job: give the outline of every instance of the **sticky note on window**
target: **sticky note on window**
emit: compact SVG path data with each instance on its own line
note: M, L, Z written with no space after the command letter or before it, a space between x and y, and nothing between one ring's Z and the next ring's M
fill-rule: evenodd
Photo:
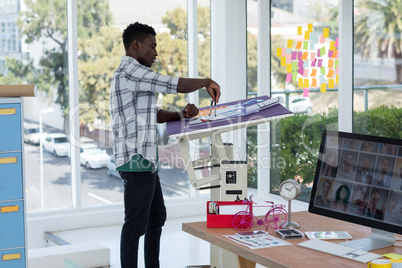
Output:
M334 89L334 79L329 79L328 82L328 88Z
M302 88L303 86L303 80L304 79L300 78L298 80L298 87Z
M298 75L296 71L293 71L292 74L292 81L297 81L297 75Z
M303 60L307 60L308 56L308 52L303 52L301 60L302 59Z
M313 61L314 61L316 57L316 53L315 52L311 52L310 56L310 60Z
M298 26L297 29L297 35L302 35L302 26Z
M332 57L332 56L334 52L333 50L329 50L328 52L328 56L329 58Z
M304 77L308 77L308 69L304 69L303 75Z
M317 60L314 60L313 62L312 60L311 67L315 67L316 65Z
M302 41L297 41L297 43L295 47L295 49L301 49L302 45Z
M281 66L285 66L286 64L286 57L281 57Z
M297 52L292 52L292 58L290 59L295 60L296 60L297 56Z
M323 36L324 38L328 38L329 36L329 28L324 28L323 31Z
M316 78L312 78L311 88L312 87L317 87L317 79Z
M338 75L336 75L336 84L339 84L338 77Z
M334 60L332 59L328 59L328 68L334 68Z
M335 47L339 47L339 40L337 36L335 43Z
M317 70L316 69L312 69L311 74L312 77L315 77L317 72Z
M334 50L332 51L336 50L335 45L335 41L331 41L330 44L330 50Z
M320 92L326 92L326 85L324 82L322 85L321 83Z
M287 48L292 48L293 46L293 40L288 40L287 44Z
M338 50L335 50L333 54L332 53L332 58L338 58Z
M287 64L287 73L291 73L292 71L292 64Z
M326 50L325 47L322 47L320 50L320 55L321 57L325 55L326 54Z
M291 82L292 80L292 73L287 73L286 78L286 82Z
M325 37L322 35L321 34L319 41L321 44L325 43Z
M292 70L294 71L298 70L298 62L296 61L292 61Z
M329 69L328 72L327 76L328 78L332 78L334 74L334 70L333 69Z
M277 57L281 57L282 55L282 48L277 48Z
M304 39L307 40L309 40L310 32L309 31L305 31Z
M303 97L308 97L309 91L309 89L308 88L304 88L303 91Z
M304 85L303 83L304 87L305 88L309 88L309 79L304 79Z
M325 69L325 67L321 67L320 70L321 75L325 75L326 74Z
M303 44L303 50L308 50L308 41L304 41Z
M313 24L312 23L308 23L308 31L311 32L313 31Z
M292 55L291 54L287 54L286 57L286 63L289 64L292 62L292 58L291 60Z
M282 48L282 56L285 57L286 55L286 48Z
M322 59L318 59L317 67L321 67L320 68L322 67L322 62L323 60Z

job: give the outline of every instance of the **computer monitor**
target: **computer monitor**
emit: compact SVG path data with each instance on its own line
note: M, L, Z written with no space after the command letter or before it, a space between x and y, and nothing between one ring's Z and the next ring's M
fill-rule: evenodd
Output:
M317 163L309 206L309 212L362 225L373 228L369 237L342 243L348 246L368 250L386 247L394 244L395 240L394 233L402 234L402 139L397 139L326 130L323 134Z

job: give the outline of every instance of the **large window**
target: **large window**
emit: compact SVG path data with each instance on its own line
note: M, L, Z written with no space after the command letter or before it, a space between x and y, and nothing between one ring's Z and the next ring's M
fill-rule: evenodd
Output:
M360 0L356 0L354 10L354 106L353 131L358 133L388 137L401 138L402 128L401 118L402 114L402 43L401 39L402 29L402 19L400 16L400 5L399 1L392 0L388 1Z
M323 129L337 129L338 87L338 28L337 23L338 1L329 0L325 1L318 0L316 1L271 1L271 97L282 96L286 107L293 112L294 116L271 123L271 162L270 191L276 193L281 182L287 179L297 179L302 185L302 193L298 199L308 201L310 193L310 188L314 175L318 149Z

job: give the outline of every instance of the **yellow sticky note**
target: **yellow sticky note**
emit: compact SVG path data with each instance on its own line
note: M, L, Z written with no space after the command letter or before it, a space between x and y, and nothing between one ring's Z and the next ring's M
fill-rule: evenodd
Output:
M335 45L335 41L331 41L330 44L330 50L335 51L336 50Z
M312 78L311 88L312 87L316 87L317 85L317 79L316 78Z
M324 82L322 85L321 83L321 87L320 91L322 92L326 92L326 85Z
M305 31L304 39L307 40L309 40L309 34L310 32L309 31Z
M20 211L19 210L19 205L15 205L11 206L6 206L0 207L0 213L16 212Z
M317 70L316 69L312 69L311 74L312 77L315 77L317 72Z
M338 79L338 75L336 75L336 84L339 84L338 81L339 83Z
M282 55L282 48L277 48L277 57L281 57Z
M334 63L333 59L328 59L328 68L333 68L334 67Z
M287 73L292 73L292 64L287 64Z
M298 80L298 87L301 88L303 87L303 80L304 79L300 78Z
M328 88L329 88L333 89L334 87L334 79L329 79L328 82Z
M302 35L302 26L298 26L297 29L297 35Z
M0 115L7 115L16 114L16 108L2 108L4 109L0 109Z
M324 38L328 38L329 36L329 28L324 28L323 31L323 36Z
M334 74L334 70L333 69L329 69L327 76L327 77L332 78Z
M2 255L2 259L0 260L5 261L17 260L21 259L21 253L12 253L10 254L6 254Z
M286 64L286 57L281 57L281 66L285 66Z
M308 23L308 31L311 32L313 31L313 24L312 23Z
M300 49L302 45L302 41L298 41L296 45L295 49Z
M17 163L18 161L17 157L0 157L0 164L8 164Z
M293 40L288 40L287 44L287 48L292 48L293 46Z
M304 79L304 88L309 88L309 79Z

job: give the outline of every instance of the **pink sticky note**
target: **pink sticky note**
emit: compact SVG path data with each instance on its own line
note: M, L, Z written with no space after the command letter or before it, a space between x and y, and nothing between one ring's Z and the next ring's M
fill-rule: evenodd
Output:
M302 67L300 67L298 71L298 72L300 75L304 75L304 68Z
M287 54L286 57L286 63L289 64L292 62L292 58L291 60L292 56L291 54Z
M308 97L309 91L309 89L305 88L303 90L303 97Z
M315 60L311 62L311 67L315 67L316 65L317 60L315 58Z
M302 51L299 51L298 54L298 60L301 60L302 56Z
M308 77L308 69L304 69L303 76L304 77Z
M322 59L318 59L318 62L317 67L322 67L322 62L323 60Z
M322 56L320 54L320 49L318 49L317 52L317 57L318 57Z
M322 44L325 42L325 37L322 35L321 34L319 42Z
M282 57L285 57L286 55L286 48L282 48Z
M292 73L287 73L286 80L286 82L291 82L292 80Z
M334 51L330 50L328 52L328 57L332 57Z
M337 36L335 43L335 47L338 47L338 38Z
M339 68L337 67L336 66L335 73L337 76L338 74Z
M317 53L311 52L310 56L310 60L313 61L315 60L316 54Z
M297 52L292 52L292 58L290 59L295 60L296 60L297 56Z

